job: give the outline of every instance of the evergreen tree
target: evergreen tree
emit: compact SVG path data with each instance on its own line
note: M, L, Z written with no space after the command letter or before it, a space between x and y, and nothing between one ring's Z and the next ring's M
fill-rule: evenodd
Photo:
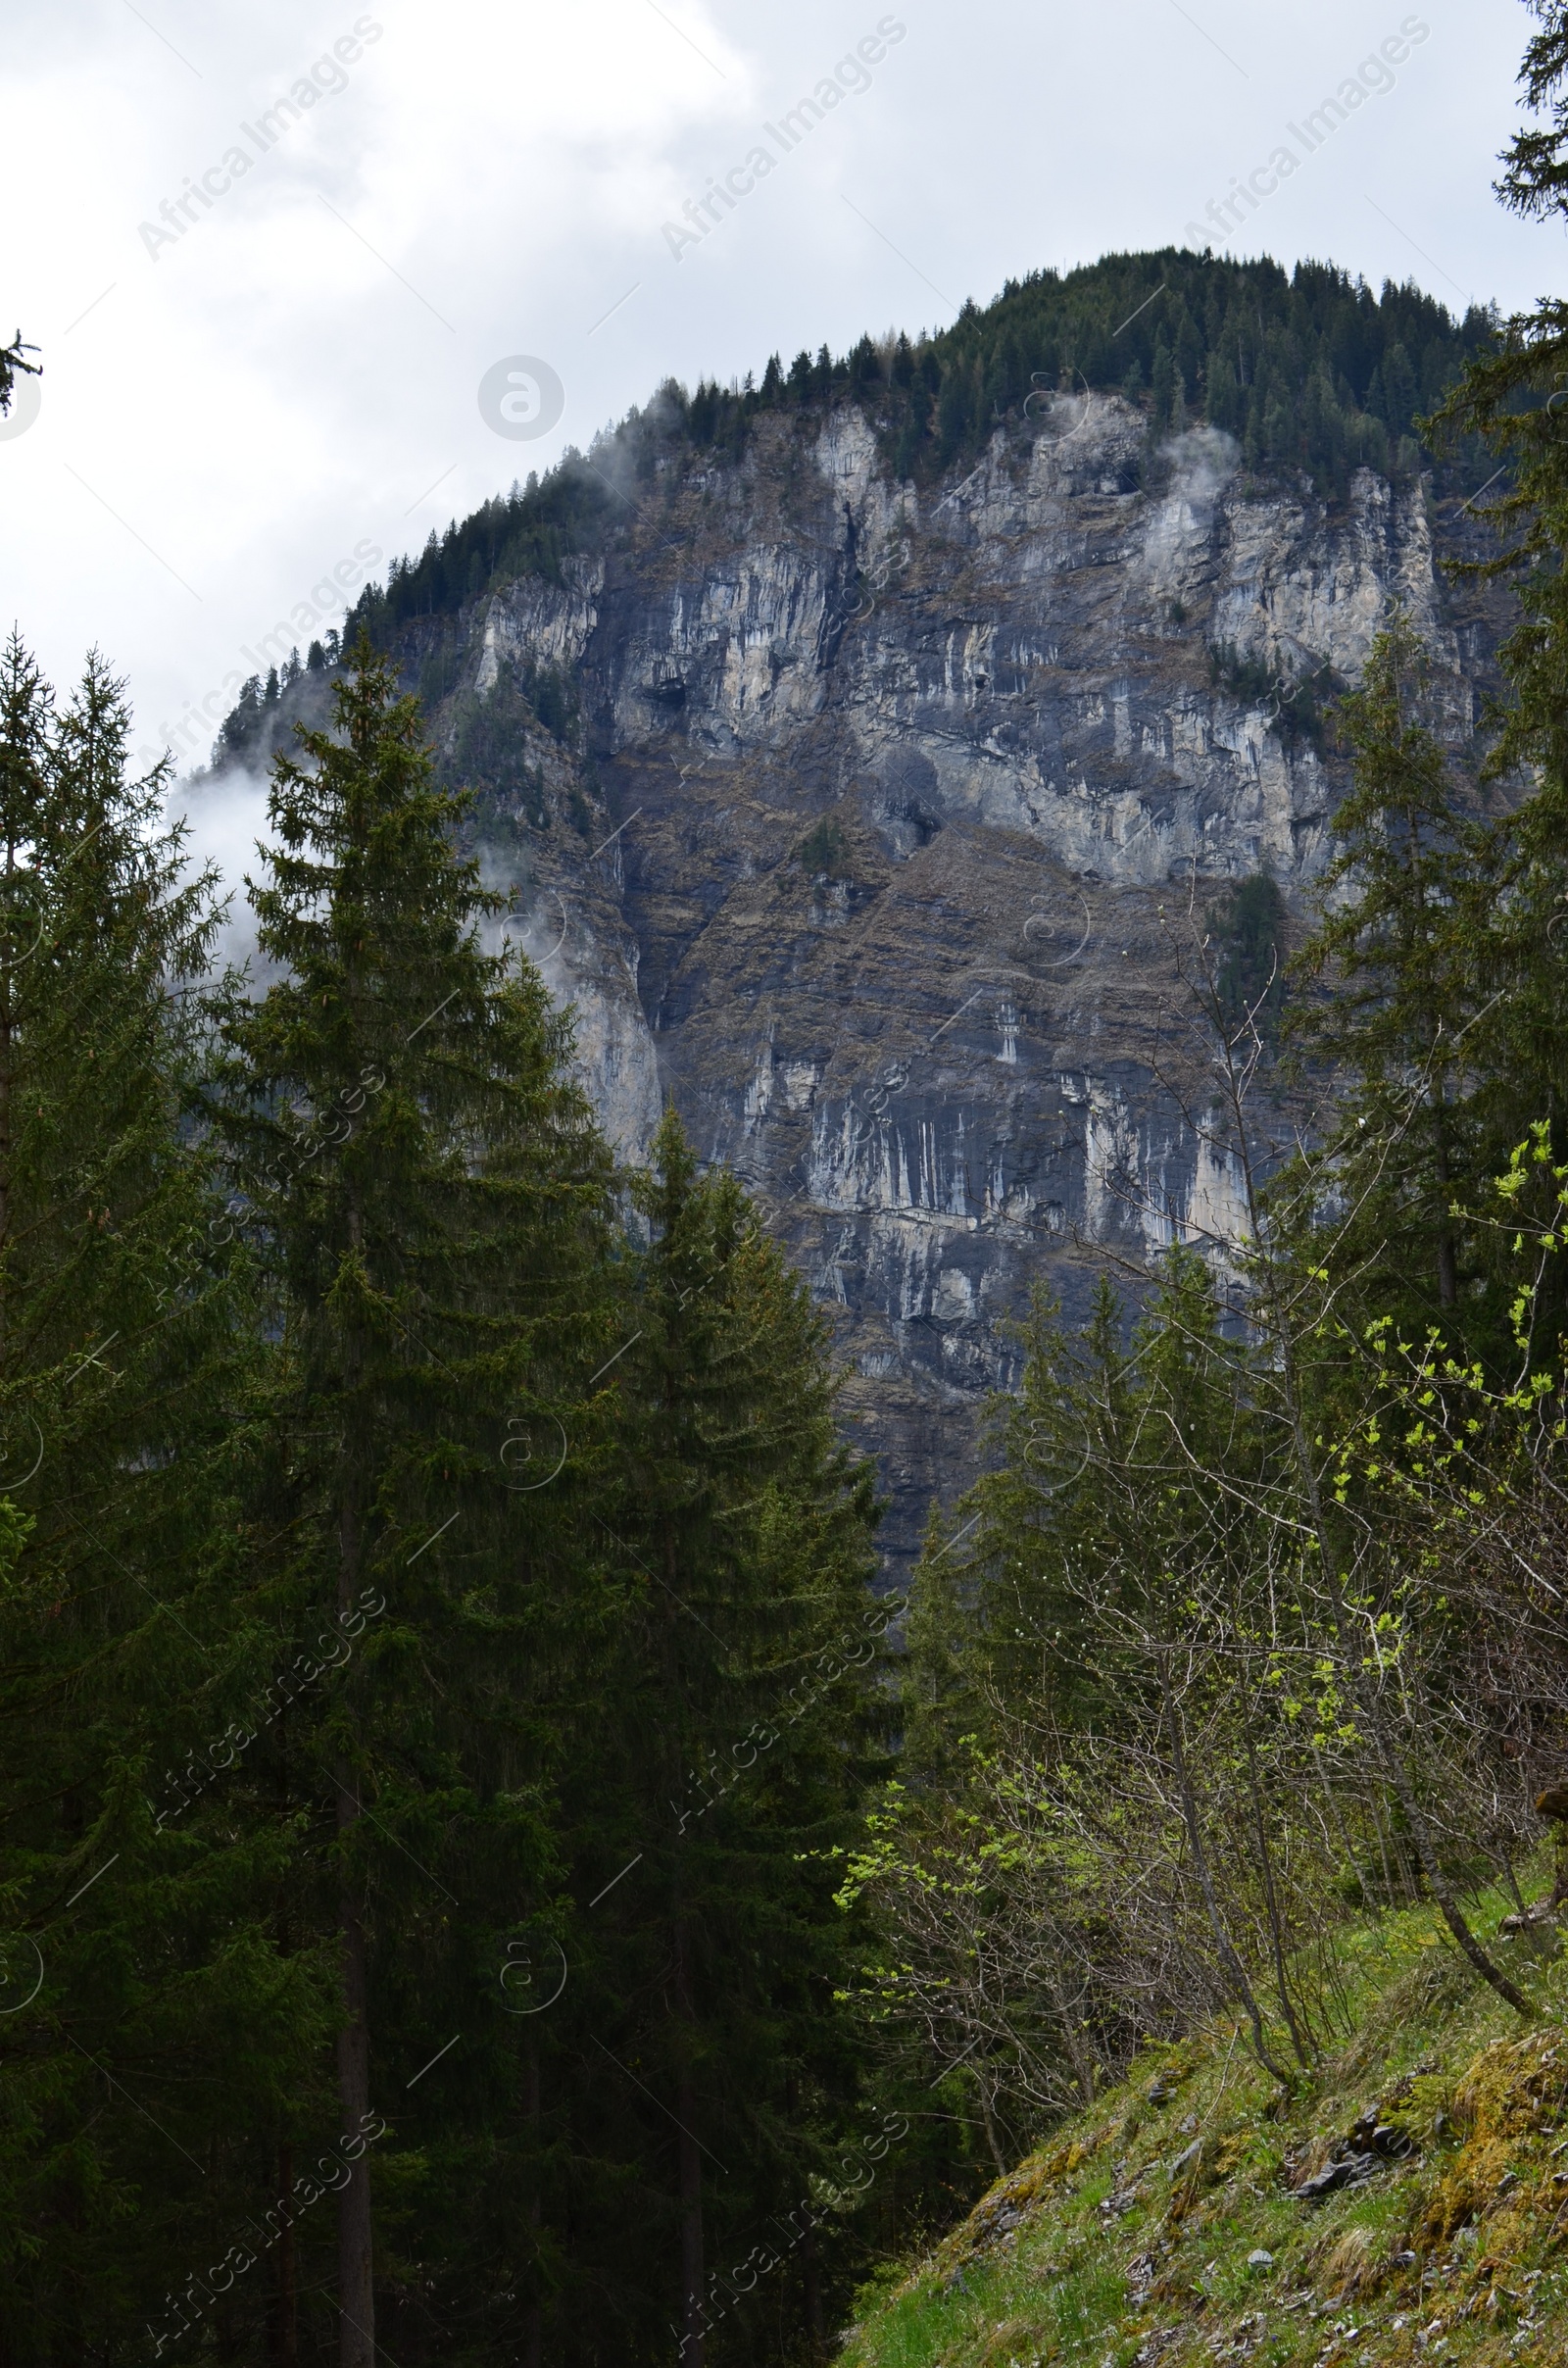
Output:
M626 1329L635 1335L617 1365L619 1484L603 1510L607 1547L626 1591L626 1611L573 1821L594 1846L580 1888L588 1895L625 1871L598 1913L592 1999L599 2065L585 2092L596 2154L620 2155L632 2228L613 2226L624 2323L616 2356L667 2360L671 2320L684 2368L754 2357L782 2307L820 2339L824 2239L812 2232L780 2245L767 2220L800 2204L854 2120L858 2083L840 2007L848 1930L833 1902L837 1858L855 1832L857 1803L876 1761L881 1722L871 1676L880 1622L869 1590L874 1504L869 1470L836 1441L824 1327L726 1173L701 1180L673 1113L666 1113L637 1201L651 1233ZM774 2273L785 2290L739 2302L723 2272L766 2239L787 2264ZM580 2234L585 2269L599 2248Z
M301 1926L338 1935L338 2143L375 2124L370 2097L397 2094L401 2150L376 2155L406 2213L392 2262L393 2326L379 2318L368 2154L338 2195L337 2311L344 2368L371 2368L378 2331L423 2340L429 2291L419 2263L458 2228L483 2178L485 2145L465 2167L459 2134L521 2078L500 1981L503 1935L526 1900L552 1898L551 1738L534 1660L542 1640L577 1622L585 1580L567 1509L593 1463L594 1421L580 1403L582 1379L602 1355L610 1161L581 1096L563 1071L569 1040L531 968L479 934L498 906L452 845L464 800L435 788L416 705L362 641L335 695L337 734L308 733L274 770L267 880L252 889L262 950L280 973L258 1005L233 1004L216 1109L274 1297L279 1341L268 1518L301 1621L348 1625L362 1603L386 1604L353 1665L275 1751L278 1795L307 1836L295 1888ZM414 2089L457 2030L466 2052Z
M1253 1029L1268 1042L1276 1036L1284 1005L1287 914L1284 899L1273 878L1266 870L1235 884L1225 901L1208 914L1208 929L1215 946L1214 994L1220 1021L1233 1038Z
M1498 841L1468 806L1428 717L1429 661L1403 615L1375 639L1361 690L1344 701L1340 715L1354 765L1352 790L1336 814L1337 853L1321 884L1319 924L1298 958L1301 974L1321 981L1322 992L1298 1006L1291 1022L1296 1042L1312 1061L1346 1081L1324 1157L1334 1179L1335 1269L1420 1329L1436 1319L1453 1340L1487 1333L1487 1308L1460 1293L1479 1277L1480 1253L1457 1209L1477 1206L1484 1192L1488 1152L1476 1109L1487 1009L1488 935L1495 923ZM1283 1206L1296 1179L1275 1195Z
M0 1590L0 1783L5 1801L3 2076L0 2343L18 2364L105 2357L143 2322L169 2335L196 2309L165 2291L221 2258L250 2201L244 2133L278 2084L304 2072L312 2040L312 1987L282 1973L269 1947L266 1846L199 1798L234 1756L232 1720L254 1685L258 1643L229 1547L233 1426L242 1416L251 1357L243 1300L225 1274L221 1215L181 1109L203 1047L193 987L207 964L216 921L209 879L185 874L180 836L161 820L167 770L127 777L128 710L97 657L61 715L15 636L0 667L0 1413L6 1579Z
M1517 595L1520 618L1500 654L1512 694L1488 769L1494 776L1529 790L1494 828L1488 938L1489 983L1497 999L1486 1021L1480 1059L1485 1074L1478 1117L1486 1132L1491 1174L1500 1174L1533 1121L1546 1121L1556 1158L1565 1153L1568 988L1568 456L1562 433L1563 374L1568 362L1568 301L1549 297L1506 321L1490 350L1474 359L1433 421L1434 432L1449 445L1474 436L1501 463L1501 485L1483 507L1499 539L1495 556L1458 571L1506 581ZM1497 190L1511 210L1535 220L1568 215L1568 9L1563 0L1540 0L1540 28L1527 48L1520 77L1528 106L1544 121L1515 135ZM1554 1299L1549 1313L1560 1319L1564 1303Z
M1077 1585L1085 1557L1114 1555L1101 1465L1130 1419L1132 1382L1120 1300L1107 1276L1097 1282L1090 1319L1079 1339L1064 1334L1054 1301L1038 1291L1016 1338L1024 1363L1018 1394L993 1406L991 1445L997 1465L960 1500L951 1522L935 1516L913 1583L904 1682L905 1766L913 1781L945 1783L953 1779L970 1737L994 1744L999 1714L1011 1715L1027 1700L1039 1716L1072 1727L1105 1711L1107 1672L1095 1667L1091 1628Z
M1088 1322L1076 1339L1063 1332L1054 1303L1040 1293L1018 1337L1025 1356L1020 1391L993 1407L995 1465L958 1501L951 1520L935 1520L913 1583L905 1685L906 1763L910 1779L940 1790L957 1780L971 1742L992 1750L1009 1724L1024 1715L1051 1734L1114 1733L1149 1675L1124 1640L1170 1624L1161 1590L1199 1554L1229 1562L1238 1557L1235 1505L1214 1498L1203 1475L1223 1463L1234 1479L1258 1471L1261 1449L1250 1413L1246 1349L1225 1337L1211 1277L1197 1253L1177 1246L1164 1257L1146 1309L1128 1337L1121 1299L1107 1276L1098 1279Z

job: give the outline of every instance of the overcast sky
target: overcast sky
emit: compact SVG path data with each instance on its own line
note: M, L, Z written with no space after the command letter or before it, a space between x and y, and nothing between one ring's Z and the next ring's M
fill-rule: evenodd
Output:
M289 617L336 618L371 553L374 567L615 419L666 375L760 373L769 353L949 322L966 295L987 301L1009 275L1171 242L1388 42L1406 55L1259 209L1231 252L1332 259L1374 281L1411 276L1457 310L1471 298L1515 306L1563 287L1562 232L1519 223L1492 196L1496 155L1516 122L1515 74L1532 20L1517 0L1096 0L1082 6L979 0L580 0L548 10L523 0L270 0L266 9L178 0L13 0L7 24L3 134L10 192L0 280L0 338L17 325L41 348L46 376L0 434L0 602L62 681L95 641L129 679L141 746L205 751L259 637ZM841 68L838 100L763 176L744 165L764 130ZM684 207L733 169L736 203L701 240L678 241ZM480 383L517 356L547 365L542 380L492 378L486 420Z

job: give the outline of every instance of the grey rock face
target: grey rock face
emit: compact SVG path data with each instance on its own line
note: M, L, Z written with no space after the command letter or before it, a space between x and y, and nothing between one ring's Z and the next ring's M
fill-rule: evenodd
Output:
M763 413L739 464L667 468L627 492L625 524L600 560L503 589L463 619L464 700L485 702L514 668L557 667L575 685L591 765L540 732L534 754L557 818L529 837L528 939L556 992L576 1004L584 1069L616 1141L634 1156L671 1094L703 1155L742 1173L839 1326L849 1414L880 1456L893 1506L885 1535L892 1570L907 1562L930 1498L971 1473L982 1395L1015 1378L1003 1322L1041 1280L1080 1309L1098 1252L1144 1258L1183 1231L1235 1227L1239 1179L1168 1085L1159 1052L1185 1008L1175 950L1184 913L1201 915L1224 882L1269 868L1298 913L1327 860L1344 766L1281 703L1320 668L1353 684L1392 599L1407 606L1433 649L1453 740L1467 736L1496 634L1486 613L1452 601L1434 555L1446 527L1427 487L1357 475L1345 505L1328 507L1299 480L1246 480L1230 439L1200 427L1144 468L1144 419L1118 397L1054 398L1023 439L1000 432L979 468L926 495L889 480L858 410L815 420Z

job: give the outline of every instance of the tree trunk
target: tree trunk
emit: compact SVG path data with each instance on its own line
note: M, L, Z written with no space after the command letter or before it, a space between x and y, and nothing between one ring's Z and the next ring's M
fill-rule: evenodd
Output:
M1447 1884L1405 1771L1380 1732L1374 1736L1410 1829L1412 1840L1427 1882L1454 1940L1480 1975L1520 2014L1533 2020L1540 2010L1494 1961L1472 1932Z
M298 2368L297 2252L288 2205L294 2178L292 2148L286 2141L279 2141L276 2157L276 2183L280 2225L275 2267L275 2285L270 2319L270 2355L277 2368ZM277 1778L276 1814L280 1830L286 1826L290 1808L288 1717L286 1702L279 1710L276 1729ZM286 1878L280 1885L275 1914L276 1950L280 1961L293 1954L293 1934Z
M527 2218L532 2241L532 2272L535 2288L525 2308L521 2368L542 2368L542 2306L537 2285L539 2258L539 2233L542 2219L541 2187L542 2169L538 2159L541 2111L540 2077L537 2045L530 2040L527 2046L524 2068L524 2108L534 2151L531 2191Z
M339 2196L338 2219L339 2253L340 2368L374 2368L375 2350L369 2164L368 2151L361 2152ZM347 1882L341 1895L343 2003L346 2020L336 2039L340 2128L345 2140L361 2144L369 2112L369 2073L366 1955L361 1902ZM349 1837L361 1814L357 1794L349 1790L349 1770L339 1772L339 1841Z
M1435 1175L1440 1199L1437 1238L1439 1298L1442 1307L1452 1308L1457 1303L1456 1259L1449 1205L1451 1181L1446 1129L1446 1103L1444 1079L1440 1076L1436 1081L1434 1101Z
M1180 1716L1170 1682L1165 1648L1159 1648L1156 1656L1160 1687L1173 1751L1173 1763L1187 1833L1210 1926L1221 1960L1239 1992L1251 2028L1253 2051L1258 2061L1289 2095L1294 2093L1294 2080L1268 2049L1258 2003L1244 1965L1225 1928L1214 1888L1182 1741Z
M977 2079L976 2086L981 2107L983 2126L988 2147L1000 2178L1005 2178L1010 2167L1005 2158L999 2141L995 2120L993 2090L982 2073Z
M294 2232L288 2205L294 2179L292 2148L284 2143L277 2149L276 2177L280 2226L275 2264L276 2283L272 2313L270 2355L277 2368L297 2368L298 2354L297 2314L297 2260Z
M803 2297L806 2328L813 2358L821 2358L824 2347L824 2322L819 2269L815 2240L814 2223L808 2222L803 2242L802 2254Z
M1312 2059L1299 2027L1288 1978L1284 1930L1273 1875L1272 1856L1264 1814L1263 1793L1252 1729L1252 1703L1250 1698L1242 1704L1249 1773L1260 1857L1267 1919L1274 1964L1276 1988L1295 2052L1303 2070L1310 2070Z
M367 1965L361 1892L351 1870L354 1835L362 1816L357 1778L346 1762L336 1769L337 1829L343 1873L339 1903L344 2022L336 2040L340 2129L345 2140L362 2146L338 2204L340 2344L340 2368L375 2368L372 2239L368 2151L363 2149L363 2133L369 2116L369 2048ZM360 1530L354 1497L346 1488L340 1511L339 1612L348 1612L354 1603L360 1564Z
M705 2368L704 2297L705 2276L701 2150L693 2134L698 2112L691 2068L694 2017L691 1994L688 1936L683 1919L677 1919L675 1930L675 1977L678 2026L679 2067L677 2080L678 2176L684 2337L680 2355L683 2368Z

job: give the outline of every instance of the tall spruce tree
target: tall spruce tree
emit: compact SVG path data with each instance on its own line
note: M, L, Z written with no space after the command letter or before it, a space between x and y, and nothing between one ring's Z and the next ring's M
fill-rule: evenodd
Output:
M1544 1122L1555 1159L1568 1153L1568 451L1563 434L1564 374L1568 367L1568 300L1549 296L1507 319L1451 390L1431 425L1449 447L1474 437L1501 464L1482 512L1496 536L1493 554L1454 571L1504 582L1518 599L1518 620L1499 652L1509 690L1489 770L1505 785L1510 811L1496 823L1485 953L1492 1004L1476 1032L1479 1080L1475 1108L1485 1172L1500 1176L1533 1123ZM1563 0L1531 0L1540 25L1526 49L1519 79L1534 122L1515 134L1496 189L1508 208L1530 220L1568 218L1568 7ZM1568 1290L1552 1266L1535 1309L1543 1338L1568 1321Z
M550 1719L535 1661L544 1642L595 1617L570 1510L593 1469L595 1429L582 1385L603 1356L611 1160L564 1067L569 1038L527 963L481 938L498 906L453 850L463 800L436 790L416 705L363 641L335 697L336 731L309 734L275 766L265 880L252 890L262 951L279 973L259 1003L231 1008L216 1113L228 1141L279 1333L267 1512L288 1594L324 1630L375 1608L353 1665L305 1704L274 1751L276 1793L305 1835L292 1885L299 1929L338 1933L337 2104L341 2146L378 2125L372 2099L397 2098L392 2144L359 2155L338 2199L337 2315L343 2368L370 2368L378 2340L427 2344L441 2271L424 2278L419 2206L450 2234L484 2177L485 2147L465 2167L456 2138L488 2110L486 2076L521 2081L503 2006L501 1937L527 1901L553 1898ZM371 2213L372 2162L387 2163L399 2233L378 2279ZM431 2159L451 2175L444 2209Z
M232 1433L248 1381L247 1321L225 1266L210 1172L181 1112L202 1049L194 997L217 927L209 879L188 876L179 834L162 822L165 770L129 777L125 700L96 656L61 715L15 635L0 666L0 1390L7 1576L0 1590L0 1788L5 1803L5 2011L0 2023L1 2347L18 2364L111 2356L145 2323L156 2346L193 2315L181 2286L225 2250L218 2232L249 2202L241 2133L276 2081L300 2072L310 2001L275 1979L262 1907L268 1870L255 1839L169 1791L167 1775L217 1745L253 1680L253 1640L228 1546Z
M934 1515L911 1594L907 1658L903 1673L905 1765L912 1782L928 1784L951 1780L963 1738L994 1742L999 1714L1015 1716L1021 1707L1068 1727L1109 1715L1115 1680L1097 1660L1093 1626L1083 1595L1084 1570L1115 1560L1119 1547L1119 1506L1104 1483L1104 1465L1128 1462L1137 1431L1136 1361L1128 1355L1121 1299L1107 1275L1097 1281L1088 1324L1076 1339L1063 1332L1056 1304L1041 1290L1015 1336L1024 1357L1019 1392L990 1409L995 1466L961 1499L951 1522Z
M1336 814L1337 852L1322 881L1318 928L1299 954L1298 970L1325 990L1297 1004L1291 1025L1299 1050L1345 1081L1327 1156L1336 1183L1338 1258L1343 1272L1358 1271L1383 1307L1396 1307L1420 1327L1437 1320L1457 1339L1461 1289L1476 1272L1475 1248L1454 1206L1481 1198L1476 1096L1481 1053L1473 1023L1485 1016L1486 938L1497 884L1495 836L1468 805L1431 721L1429 655L1402 613L1375 638L1361 689L1342 702L1342 726L1352 757L1353 787Z
M856 2118L858 2078L841 2006L848 1932L832 1899L860 1796L882 1749L871 1538L876 1512L869 1468L837 1441L824 1326L726 1172L701 1177L673 1113L665 1113L637 1201L648 1228L618 1363L617 1477L601 1512L609 1556L626 1592L626 1609L597 1729L569 1799L584 1846L581 1896L615 1882L595 1915L576 2071L581 2157L614 2164L624 2208L602 2237L578 2216L579 2277L616 2273L613 2313L583 2288L579 2343L558 2328L564 2358L618 2357L701 2367L771 2354L779 2320L820 2340L828 2245L822 2232L768 2226L803 2203Z

